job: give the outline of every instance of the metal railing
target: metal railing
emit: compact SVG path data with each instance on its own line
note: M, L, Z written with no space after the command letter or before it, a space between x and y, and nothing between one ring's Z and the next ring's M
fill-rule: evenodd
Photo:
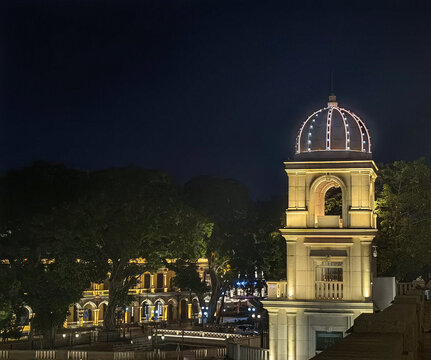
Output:
M315 298L318 299L335 299L339 300L343 299L343 282L331 281L316 281L315 284Z

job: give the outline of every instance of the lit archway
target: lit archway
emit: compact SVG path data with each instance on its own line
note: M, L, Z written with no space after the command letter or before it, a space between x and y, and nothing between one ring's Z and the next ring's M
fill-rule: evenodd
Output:
M177 319L177 301L174 299L172 298L168 300L167 316L167 320L170 322L171 322Z
M347 188L344 183L339 177L332 175L325 175L316 179L310 187L310 197L309 212L311 225L314 227L318 227L318 219L325 216L325 198L328 191L333 188L341 190L341 214L339 215L343 222L342 227L348 227L348 218L347 213L348 209L347 202Z

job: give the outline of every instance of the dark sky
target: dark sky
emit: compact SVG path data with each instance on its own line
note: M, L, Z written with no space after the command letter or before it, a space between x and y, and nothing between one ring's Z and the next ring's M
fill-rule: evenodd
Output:
M335 89L340 105L350 109L363 118L371 131L375 161L382 162L431 156L431 10L406 0L402 8L389 1L386 8L380 0L348 8L331 1L321 1L320 5L265 1L158 0L154 1L25 1L2 1L0 47L0 171L27 165L38 159L64 163L75 168L92 169L123 166L132 164L167 171L183 181L195 175L208 174L235 178L245 183L254 197L263 198L286 191L282 162L292 157L297 130L307 115L326 104L330 88L330 71L334 69Z

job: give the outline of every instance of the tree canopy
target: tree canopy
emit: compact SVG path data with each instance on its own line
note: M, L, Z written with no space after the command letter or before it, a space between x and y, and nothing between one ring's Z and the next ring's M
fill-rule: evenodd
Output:
M14 305L10 308L14 315L9 315L9 319L15 319L15 325L20 325L18 320L24 311L24 304L30 306L35 315L32 328L47 334L52 340L53 330L64 321L70 304L79 300L83 292L90 284L88 264L76 262L81 251L79 244L60 242L53 232L52 211L63 202L72 201L78 194L83 173L69 169L61 165L55 165L39 162L28 168L10 172L0 179L0 256L3 260L0 275L0 282L6 286L9 301Z
M236 180L204 176L195 178L185 184L185 196L189 203L199 212L214 224L212 235L206 241L206 257L209 263L209 271L211 279L211 298L208 311L209 321L213 321L217 302L220 297L236 278L238 274L253 275L256 270L264 271L271 277L279 279L285 276L285 250L285 242L278 230L282 223L281 218L283 211L283 201L277 197L267 202L253 202L250 198L246 187Z
M115 328L116 309L125 307L130 303L129 289L136 285L142 272L155 270L167 265L166 259L178 259L174 266L177 273L174 285L184 290L196 293L203 306L203 296L209 290L196 273L195 261L204 255L208 260L212 287L209 313L212 320L220 296L239 274L254 274L255 270L262 271L272 279L282 278L285 270L285 243L279 232L284 206L281 197L265 202L252 202L244 185L237 181L206 176L194 178L182 187L169 175L155 171L133 167L88 172L69 169L64 166L39 162L30 167L8 173L0 178L0 252L3 261L0 281L6 290L0 299L3 311L0 315L0 325L11 333L19 328L17 319L25 304L30 306L36 315L32 320L32 328L48 334L52 338L56 329L64 322L70 305L78 301L91 282L100 282L107 278L109 289L109 299L103 325L107 330Z
M398 280L411 280L420 275L427 276L431 271L431 206L431 170L422 158L412 162L398 161L391 164L381 166L377 183L377 202L376 206L379 222L379 230L375 242L378 247L378 269L381 274L396 276Z
M129 303L128 290L136 284L140 275L147 270L154 271L163 266L167 258L179 258L195 261L204 254L205 246L204 238L210 235L212 225L205 222L188 206L182 200L180 188L170 176L155 171L136 168L123 168L90 173L78 198L56 210L55 215L57 225L56 234L62 237L63 242L81 242L86 250L80 256L84 262L96 261L98 269L103 269L103 273L108 275L109 299L104 321L104 327L109 330L115 328L115 312L117 308L126 307Z

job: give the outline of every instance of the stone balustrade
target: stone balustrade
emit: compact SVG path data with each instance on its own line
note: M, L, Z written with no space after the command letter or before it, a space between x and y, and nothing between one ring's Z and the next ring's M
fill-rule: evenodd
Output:
M316 281L315 284L315 298L317 299L321 299L342 300L343 298L343 282L331 281Z

